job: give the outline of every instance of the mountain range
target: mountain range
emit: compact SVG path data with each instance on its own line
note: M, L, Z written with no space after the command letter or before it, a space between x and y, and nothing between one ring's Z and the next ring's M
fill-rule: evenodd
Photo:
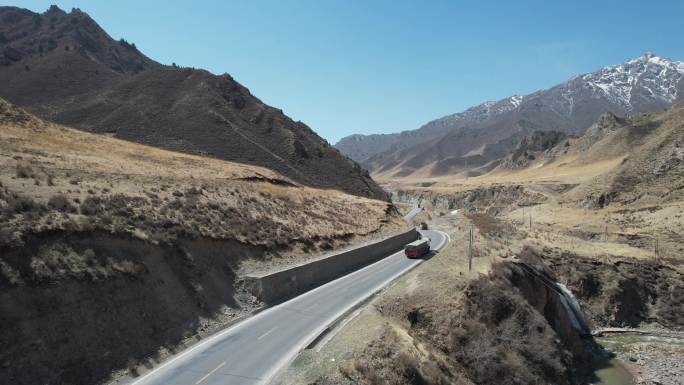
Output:
M145 56L134 44L122 39L114 40L89 16L78 9L66 12L53 5L43 14L15 7L0 7L0 96L44 119L92 132L108 134L118 138L158 147L270 168L302 184L314 187L335 189L366 197L386 199L386 194L357 163L345 157L302 122L294 121L278 109L266 105L228 74L216 75L204 70L163 65Z
M581 135L601 114L608 112L621 116L664 109L684 99L684 63L646 53L640 57L590 73L573 77L562 84L524 96L515 95L498 101L489 101L461 112L434 120L417 129L394 134L366 135L351 135L340 140L335 147L370 170L376 178L390 178L416 176L425 177L455 174L474 169L485 171L494 167L525 139L537 131L553 131L569 135Z

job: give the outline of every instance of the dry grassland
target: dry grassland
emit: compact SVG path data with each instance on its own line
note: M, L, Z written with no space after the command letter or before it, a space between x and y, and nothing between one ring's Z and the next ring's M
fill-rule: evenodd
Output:
M326 251L371 237L377 237L406 226L398 213L389 203L359 197L332 190L321 190L302 186L268 169L167 151L46 123L4 103L0 109L0 207L2 211L2 243L6 246L20 246L26 236L57 230L90 232L101 230L155 242L171 242L178 238L234 239L242 243L262 247L273 252L272 264L295 262L287 260ZM264 267L246 261L250 270Z

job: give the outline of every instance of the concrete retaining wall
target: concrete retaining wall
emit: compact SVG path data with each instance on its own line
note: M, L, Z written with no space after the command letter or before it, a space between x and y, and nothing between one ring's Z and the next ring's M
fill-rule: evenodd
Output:
M346 251L304 264L262 276L245 276L247 286L254 296L269 304L276 303L292 297L326 283L379 260L402 249L406 244L418 239L418 233L415 228L406 231L383 240Z

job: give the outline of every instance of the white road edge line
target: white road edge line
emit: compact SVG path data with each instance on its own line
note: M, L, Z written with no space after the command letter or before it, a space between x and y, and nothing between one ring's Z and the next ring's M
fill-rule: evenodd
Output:
M311 295L334 283L338 280L368 269L377 264L381 263L387 259L398 254L403 254L403 250L388 256L351 273L326 283L300 295L256 314L253 317L247 318L208 338L198 343L194 346L180 353L176 356L158 366L128 385L137 385L148 378L159 374L161 369L186 356L190 353L214 341L231 332L245 327L245 325L255 320L263 317L267 314L295 299ZM288 360L287 355L296 354L304 347L308 345L318 334L328 326L326 325L315 332L313 337L300 346L297 346L288 353L283 361L287 364ZM410 266L385 282L376 289L369 295L373 294L397 277L419 264L417 263ZM267 384L270 380L281 368L285 364L281 362L272 371L269 375L264 377L263 383ZM350 306L327 322L332 322L346 312L352 306ZM439 246L435 247L435 251L441 249L446 242L444 238ZM429 230L440 233L448 237L448 234L437 230ZM367 296L359 301L369 297Z
M200 379L196 382L195 381L195 385L197 385L204 381L205 380L215 372L227 363L225 361L223 362L215 368Z
M424 261L421 259L416 259L414 264L408 266L396 274L390 277L356 300L349 306L343 309L333 316L328 319L322 326L316 329L305 338L303 343L296 345L289 351L283 355L283 359L276 364L273 369L264 376L263 375L261 384L265 385L270 384L271 380L286 366L293 361L302 350L307 346L330 325L359 303L370 297L382 289L394 280L403 275ZM427 230L442 234L442 240L438 247L433 248L436 251L440 249L447 243L448 234L444 232L436 230ZM403 254L403 250L376 262L377 263L397 254ZM336 281L332 281L320 287L322 287ZM315 289L304 294L312 293ZM357 271L365 270L365 268Z
M149 372L145 374L140 378L127 385L137 385L141 382L159 373L161 369L186 356L194 351L211 343L229 333L242 328L247 324L252 322L287 304L292 300L310 295L337 281L336 279L313 289L287 301L266 309L249 318L243 320L214 335L209 337L190 348L181 352L176 356L163 363ZM384 258L359 270L338 278L340 279L365 270L370 267L382 262L386 259L403 252L404 251L400 251Z

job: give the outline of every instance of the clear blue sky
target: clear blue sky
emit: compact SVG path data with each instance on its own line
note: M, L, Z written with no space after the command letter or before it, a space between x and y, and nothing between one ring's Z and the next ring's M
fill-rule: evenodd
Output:
M483 102L550 87L576 74L590 72L605 65L616 64L651 50L660 56L684 61L684 1L602 1L446 1L334 0L212 1L194 2L137 0L37 1L14 2L19 6L42 12L54 3L66 10L77 7L88 13L115 38L125 38L150 57L163 63L205 68L215 73L227 72L267 103L283 109L286 114L307 124L332 143L351 133L385 133L417 128L428 121Z

